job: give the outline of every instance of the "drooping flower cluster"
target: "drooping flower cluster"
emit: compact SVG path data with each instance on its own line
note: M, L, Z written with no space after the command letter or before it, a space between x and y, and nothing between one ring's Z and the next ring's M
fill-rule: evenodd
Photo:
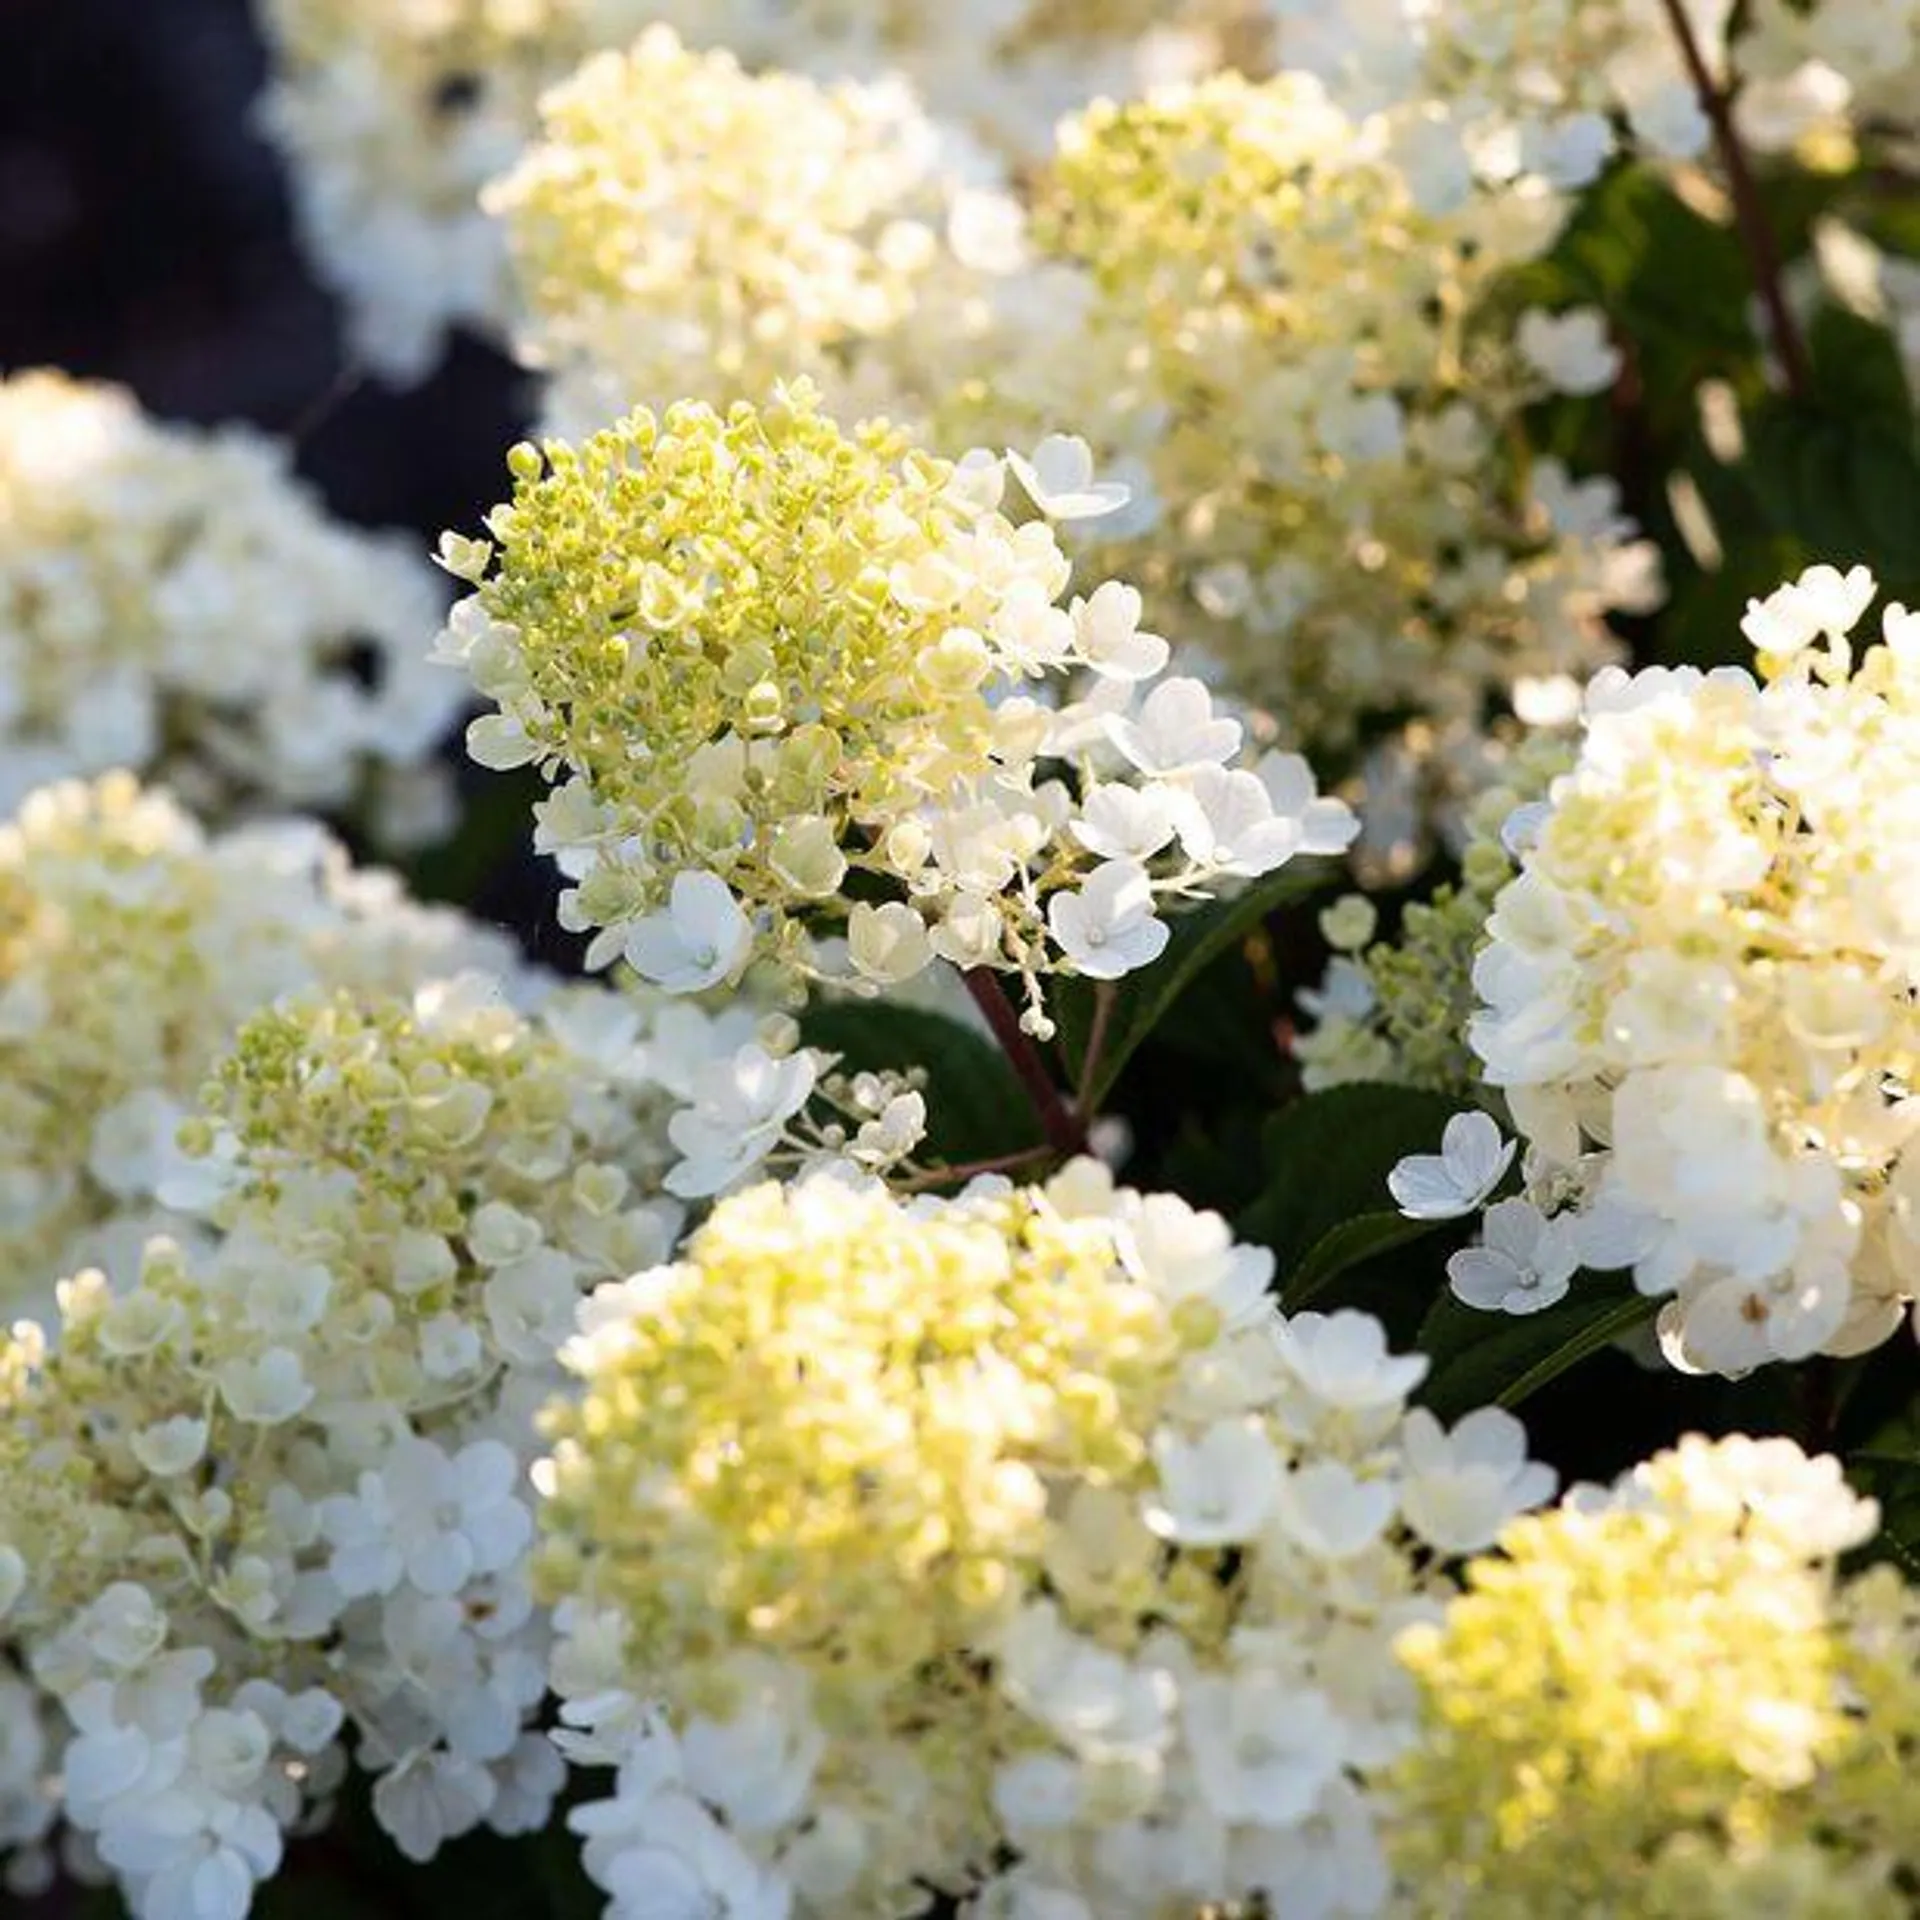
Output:
M1740 9L1724 0L1512 0L1367 0L1331 9L1310 0L1277 0L1279 50L1288 63L1319 72L1340 98L1367 110L1389 103L1435 100L1460 113L1478 171L1497 177L1523 166L1572 188L1594 181L1622 142L1661 160L1700 160L1712 146L1713 131L1674 13L1716 90L1731 95L1733 121L1744 144L1763 153L1783 151L1812 136L1848 135L1882 105L1903 116L1911 113L1911 76L1920 54L1920 10L1909 0L1768 0Z
M542 1826L562 1768L528 1723L545 1690L548 1627L529 1590L531 1414L555 1377L551 1358L587 1288L662 1257L679 1229L679 1208L660 1193L669 1095L656 1082L638 1008L598 988L559 994L528 1019L477 974L403 998L313 996L255 1016L185 1134L203 1175L198 1203L218 1241L194 1252L152 1240L137 1285L117 1290L95 1271L64 1284L58 1347L26 1323L0 1354L0 1614L34 1681L60 1708L61 1740L47 1760L64 1820L90 1841L143 1920L238 1920L295 1826L325 1810L349 1758L375 1775L374 1811L403 1852L418 1859L480 1822L509 1834Z
M961 7L934 0L811 0L773 6L763 0L270 0L262 8L276 65L259 117L292 159L297 212L318 268L346 301L349 335L359 356L383 378L410 385L433 370L450 327L504 330L510 310L499 234L480 211L477 197L535 132L538 96L594 52L624 46L650 24L670 27L698 48L730 48L748 67L871 81L903 75L943 118L1020 152L1041 149L1056 116L1107 86L1123 92L1165 65L1207 64L1219 52L1260 42L1257 0L1189 0L1177 7L1137 0L990 0Z
M541 101L541 137L487 193L484 205L504 223L522 309L521 355L550 374L545 413L557 431L590 431L639 404L658 408L689 395L719 405L764 395L781 379L810 376L843 406L894 413L914 394L890 363L907 359L922 376L937 357L933 336L976 337L988 324L980 308L988 278L1019 264L1023 214L993 183L993 168L931 122L899 81L824 85L791 73L747 74L730 52L692 53L667 28L654 28L625 53L601 52Z
M510 976L516 968L510 944L454 912L411 904L389 874L350 868L341 849L311 823L280 823L208 836L166 795L120 775L35 792L0 832L0 1323L50 1304L54 1280L81 1265L130 1262L148 1231L181 1231L156 1198L177 1160L172 1138L240 1022L284 993L322 986L401 991L421 979L474 966Z
M445 771L429 764L461 708L457 692L427 666L425 645L442 607L430 571L398 541L334 524L291 474L283 448L241 426L208 431L161 424L144 416L128 392L31 371L0 380L0 807L8 811L38 784L125 767L166 778L204 816L262 803L337 812L370 802L373 826L394 841L434 837L446 827Z
M1535 1914L1614 1914L1673 1920L1775 1913L1810 1920L1856 1915L1892 1920L1910 1913L1920 1801L1907 1757L1920 1733L1920 1604L1887 1568L1841 1585L1833 1563L1877 1529L1878 1509L1850 1493L1834 1459L1805 1457L1789 1440L1688 1440L1629 1475L1609 1494L1586 1488L1555 1512L1516 1519L1439 1623L1414 1626L1398 1644L1424 1695L1426 1735L1396 1769L1392 1849L1415 1913L1509 1920Z
M1529 1143L1530 1200L1583 1222L1587 1265L1630 1265L1644 1292L1676 1295L1663 1311L1662 1335L1678 1363L1728 1372L1818 1352L1853 1353L1887 1338L1912 1299L1920 1234L1920 1163L1907 1150L1920 1114L1911 1092L1920 1066L1920 867L1920 618L1888 607L1883 641L1856 657L1847 637L1875 595L1870 575L1820 566L1749 610L1743 630L1759 651L1760 681L1737 669L1603 673L1590 688L1580 758L1521 832L1520 873L1497 897L1473 978L1482 1003L1469 1041Z
M1039 976L1065 967L1109 979L1153 961L1169 938L1156 907L1347 844L1354 825L1343 806L1317 799L1304 761L1274 754L1253 770L1237 766L1244 732L1193 678L1160 679L1170 649L1140 625L1140 595L1112 580L1064 604L1073 572L1045 518L1016 524L1000 511L1007 464L1043 511L1062 518L1106 510L1125 490L1090 478L1084 444L1053 438L1029 461L972 454L957 467L924 456L882 422L843 433L800 384L764 405L640 412L583 442L514 450L515 500L488 516L489 540L446 536L442 561L477 589L457 606L441 648L500 709L469 729L469 750L491 767L537 764L558 789L540 808L537 841L577 884L561 898L567 924L597 930L587 961L604 966L618 954L672 993L735 981L754 958L799 975L817 971L810 928L844 926L855 977L877 986L906 980L939 958L1020 975L1032 1029L1044 1032Z
M1112 555L1148 592L1150 612L1216 653L1235 690L1271 710L1286 737L1347 758L1386 731L1391 745L1371 784L1413 790L1382 835L1398 846L1447 793L1473 784L1488 713L1510 705L1534 722L1570 712L1572 684L1613 654L1602 616L1658 597L1654 563L1605 479L1575 482L1553 461L1523 472L1501 451L1519 407L1554 386L1590 392L1610 381L1619 362L1594 313L1530 314L1511 335L1480 312L1498 273L1549 243L1562 216L1560 199L1537 178L1478 184L1444 114L1348 117L1306 76L1290 72L1256 85L1230 73L1125 104L1100 103L1062 127L1059 152L1035 191L1034 238L1045 262L1078 278L1078 299L1050 288L1054 331L982 370L976 397L990 417L1016 404L1067 411L1109 459L1143 469L1158 516L1141 515Z
M1572 760L1572 747L1551 734L1527 737L1501 759L1497 784L1482 788L1466 810L1459 878L1406 905L1392 938L1374 940L1379 914L1365 894L1347 894L1322 915L1321 928L1335 952L1319 984L1298 994L1298 1003L1314 1024L1292 1042L1309 1091L1360 1081L1385 1081L1466 1096L1478 1086L1480 1068L1467 1043L1467 1027L1476 1004L1471 972L1494 900L1516 872L1503 832L1518 810L1536 803Z
M832 1180L754 1189L721 1204L670 1264L595 1294L564 1357L584 1392L550 1410L544 1579L564 1601L554 1675L574 1755L619 1764L615 1795L573 1816L615 1916L683 1912L912 1914L937 1890L982 1915L1161 1916L1265 1896L1290 1916L1372 1912L1387 1890L1364 1779L1404 1747L1411 1703L1387 1647L1399 1627L1435 1614L1444 1585L1419 1552L1474 1552L1553 1485L1510 1415L1482 1411L1451 1432L1404 1403L1425 1362L1389 1354L1379 1324L1358 1313L1281 1319L1267 1295L1272 1258L1174 1197L1125 1193L1085 1160L1035 1190L980 1188L954 1201L910 1205Z

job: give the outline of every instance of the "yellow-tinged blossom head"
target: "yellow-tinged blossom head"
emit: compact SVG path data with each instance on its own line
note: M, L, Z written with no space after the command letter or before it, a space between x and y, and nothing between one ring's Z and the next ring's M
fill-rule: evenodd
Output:
M667 1687L701 1689L704 1662L739 1642L788 1655L810 1668L827 1716L919 1690L942 1660L985 1643L1031 1585L1044 1547L1048 1481L1123 1481L1143 1465L1151 1415L1184 1348L1174 1317L1154 1295L1117 1275L1109 1226L1065 1219L1020 1193L924 1213L827 1180L790 1188L763 1186L723 1202L691 1239L680 1263L637 1278L569 1351L586 1393L549 1415L556 1446L550 1519L558 1560L577 1547L595 1556L599 1596L625 1609Z
M938 132L899 81L821 83L795 72L748 73L730 51L695 52L666 27L651 28L626 51L602 51L541 100L541 135L483 198L503 224L526 320L522 345L562 386L548 401L549 417L603 419L636 400L658 405L685 394L713 400L765 392L776 379L804 373L831 379L850 352L916 313L928 274L944 260L945 191L935 178Z
M1837 1588L1833 1556L1873 1531L1878 1511L1848 1494L1832 1460L1807 1460L1788 1441L1690 1440L1636 1472L1607 1503L1589 1499L1511 1523L1498 1552L1470 1565L1467 1590L1437 1623L1410 1627L1396 1648L1424 1693L1426 1737L1396 1769L1395 1861L1427 1913L1658 1916L1774 1911L1808 1920L1833 1911L1833 1886L1850 1887L1862 1913L1903 1913L1892 1876L1913 1866L1912 1792L1887 1765L1917 1734L1912 1601L1891 1575Z
M811 931L845 922L852 965L866 983L898 984L940 958L1022 975L1032 1030L1045 1031L1037 976L1066 966L1106 979L1152 962L1169 938L1155 904L1271 871L1299 852L1338 851L1356 830L1343 808L1316 801L1304 762L1238 766L1245 734L1195 678L1163 678L1170 645L1140 627L1141 595L1113 580L1067 599L1073 572L1049 521L1101 516L1126 502L1124 485L1095 482L1085 442L1052 434L1027 459L975 450L954 466L924 455L882 421L842 430L798 381L763 404L639 411L575 447L559 440L513 450L514 500L488 516L489 541L446 536L441 562L476 587L455 611L440 651L499 705L467 735L474 757L497 768L536 763L558 790L540 807L537 840L579 883L560 902L563 924L596 931L589 966L624 957L670 992L703 991L766 959L791 977L816 971ZM1020 514L1010 474L1039 515Z

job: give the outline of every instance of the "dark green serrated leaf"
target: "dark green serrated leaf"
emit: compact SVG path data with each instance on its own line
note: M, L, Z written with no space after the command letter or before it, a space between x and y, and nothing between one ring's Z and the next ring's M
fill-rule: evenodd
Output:
M1271 913L1330 884L1339 869L1325 859L1297 859L1230 898L1209 901L1170 919L1170 942L1158 961L1119 982L1095 1073L1087 1089L1091 1106L1097 1111L1130 1059L1210 964L1254 933ZM1098 983L1085 980L1062 981L1049 1001L1059 1029L1061 1048L1076 1085L1081 1080L1098 1004Z
M1641 1294L1622 1276L1581 1273L1565 1300L1534 1315L1514 1316L1474 1310L1444 1292L1431 1309L1416 1344L1434 1363L1418 1399L1449 1421L1483 1405L1516 1406L1574 1366L1654 1316L1659 1302Z
M805 1042L838 1055L845 1072L923 1069L929 1128L923 1158L955 1165L1017 1152L1041 1143L1033 1112L1014 1074L990 1039L943 1015L921 1009L848 1000L811 1007L800 1023Z
M1265 1191L1235 1222L1238 1235L1274 1249L1284 1294L1292 1285L1292 1275L1324 1237L1357 1218L1386 1211L1388 1173L1407 1154L1437 1151L1447 1121L1462 1109L1458 1099L1426 1090L1378 1083L1358 1083L1307 1095L1271 1117L1262 1133Z
M1287 1276L1280 1295L1282 1307L1290 1313L1309 1306L1326 1287L1361 1264L1432 1234L1440 1223L1411 1219L1397 1212L1383 1211L1361 1215L1337 1225L1320 1236Z

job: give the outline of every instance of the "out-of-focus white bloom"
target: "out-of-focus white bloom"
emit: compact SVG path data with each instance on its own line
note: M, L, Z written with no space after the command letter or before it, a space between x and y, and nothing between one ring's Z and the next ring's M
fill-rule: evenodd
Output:
M128 392L39 370L0 379L0 811L11 811L34 786L121 768L166 779L205 818L276 806L345 813L370 802L377 820L382 783L438 778L432 759L463 704L426 656L442 607L430 570L397 539L335 524L292 473L285 449L244 427L201 430L149 420Z
M1595 309L1580 308L1553 316L1539 310L1529 311L1521 320L1515 340L1522 355L1559 393L1588 395L1604 391L1616 379L1622 363L1620 352L1607 337L1605 316Z
M147 1232L193 1233L178 1212L220 1181L221 1154L188 1160L175 1141L206 1077L243 1019L283 994L312 989L408 990L422 977L483 967L517 998L534 990L507 940L449 910L410 903L391 874L350 868L342 849L310 822L205 833L167 795L115 774L90 785L66 782L31 795L0 832L0 1144L0 1318L51 1314L54 1279L82 1264L132 1262Z
M971 128L994 146L1021 153L1043 148L1058 115L1102 90L1127 94L1155 71L1156 47L1185 46L1202 65L1218 59L1222 33L1257 26L1259 0L1105 0L1097 7L1040 0L993 0L959 9L930 0L851 6L837 0L513 0L435 0L425 6L376 0L272 0L262 9L274 67L259 119L290 159L298 221L317 270L343 300L353 349L382 379L412 385L433 371L451 328L505 333L512 310L500 233L479 207L482 188L519 158L538 129L540 97L584 61L650 30L782 75L770 95L790 98L811 79L849 81L899 95L911 84L943 122ZM958 197L951 211L955 254L1001 272L1018 259L997 206L979 207ZM676 100L682 124L711 123L713 100ZM762 171L777 199L813 197L799 184ZM703 249L685 278L716 281L715 262ZM720 140L705 157L717 180L732 176ZM904 254L926 241L910 231L888 242Z
M1485 1552L1515 1513L1551 1498L1555 1479L1550 1469L1527 1459L1525 1430L1515 1417L1499 1408L1481 1408L1463 1418L1449 1435L1424 1408L1411 1410L1402 1431L1405 1460L1399 1498L1402 1509L1412 1517L1423 1538L1450 1554Z
M561 1781L557 1755L531 1729L545 1691L550 1622L531 1592L533 1418L581 1294L668 1251L681 1217L662 1189L676 1095L657 1069L702 1050L649 1029L659 1002L579 988L551 993L539 1015L515 1012L494 981L467 975L399 999L377 991L292 993L245 1021L229 1056L199 1062L203 1107L182 1129L181 1157L221 1155L191 1247L151 1239L132 1287L87 1272L61 1285L58 1346L26 1322L0 1348L0 1591L10 1643L39 1696L24 1724L10 1714L13 1668L0 1669L0 1833L29 1871L54 1817L87 1843L141 1920L243 1916L292 1829L325 1816L352 1754L373 1776L374 1813L404 1853L419 1860L483 1822L511 1834L543 1826ZM349 935L299 868L310 888L301 934ZM169 810L148 801L117 823L169 827ZM98 861L126 885L142 875L136 858Z

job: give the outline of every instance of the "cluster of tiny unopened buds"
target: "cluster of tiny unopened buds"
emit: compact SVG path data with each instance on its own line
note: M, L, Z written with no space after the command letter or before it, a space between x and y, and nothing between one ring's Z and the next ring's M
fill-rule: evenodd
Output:
M756 959L791 978L819 975L814 931L844 931L854 979L876 990L910 979L938 959L1020 977L1029 1031L1048 1032L1039 977L1061 970L1112 980L1157 958L1170 935L1159 908L1273 871L1298 854L1338 852L1357 829L1345 807L1319 798L1304 760L1276 754L1242 767L1243 728L1192 678L1163 678L1169 644L1141 627L1141 596L1114 580L1067 599L1073 571L1050 525L1122 505L1125 489L1093 478L1085 444L1055 435L1029 458L974 452L956 466L921 455L882 422L843 432L801 382L763 405L639 412L582 443L514 449L515 499L487 517L488 538L444 537L441 562L476 587L456 608L440 648L499 709L470 727L469 750L487 766L536 765L557 789L538 809L537 841L574 883L561 899L564 924L594 931L589 966L623 957L646 979L679 994L737 981ZM1017 521L1002 511L1009 469L1039 516Z
M123 768L165 776L204 817L267 804L340 812L367 802L373 827L391 841L434 838L446 829L451 786L432 758L457 719L462 701L428 665L425 644L442 607L431 570L401 542L333 523L292 475L285 449L243 427L199 430L149 420L126 391L35 371L0 380L0 811L47 781Z
M95 1271L63 1284L58 1345L24 1322L0 1353L0 1615L29 1675L58 1708L59 1733L40 1760L64 1818L118 1881L142 1920L238 1920L293 1829L325 1812L348 1758L374 1774L374 1812L403 1852L420 1859L476 1824L513 1834L543 1825L563 1767L530 1722L545 1692L549 1627L530 1590L532 1413L554 1381L553 1356L588 1288L663 1257L680 1232L680 1208L660 1190L667 1158L655 1043L632 1002L597 987L559 993L527 1018L477 975L400 999L297 999L249 1021L182 1137L187 1161L175 1197L219 1236L197 1252L152 1240L137 1285L116 1289Z
M940 1891L978 1914L1139 1920L1265 1898L1287 1915L1367 1914L1388 1892L1366 1777L1405 1747L1414 1701L1388 1650L1400 1627L1437 1616L1446 1587L1433 1558L1480 1550L1553 1487L1511 1415L1485 1410L1451 1430L1405 1403L1426 1362L1390 1354L1380 1325L1362 1314L1280 1316L1268 1293L1273 1258L1176 1198L1117 1190L1102 1167L1080 1160L1036 1190L983 1181L957 1200L908 1202L831 1178L750 1190L720 1204L672 1263L596 1293L563 1357L582 1391L547 1414L545 1588L562 1603L554 1674L569 1752L619 1769L612 1796L575 1812L590 1870L623 1920L661 1913L910 1915Z
M1347 894L1322 913L1319 925L1333 955L1319 984L1297 994L1298 1005L1314 1024L1292 1041L1308 1091L1361 1081L1390 1082L1468 1096L1479 1082L1478 1065L1467 1043L1467 1026L1476 1004L1471 974L1494 898L1516 872L1501 832L1518 809L1543 797L1551 781L1571 765L1572 747L1555 734L1529 736L1501 758L1494 783L1477 794L1463 816L1468 839L1459 856L1459 878L1406 905L1392 937L1375 939L1380 917L1374 902L1362 893Z
M166 795L119 773L90 784L65 782L32 794L0 831L0 1323L50 1306L55 1279L81 1265L130 1266L149 1231L188 1231L155 1197L175 1155L172 1136L240 1022L284 993L313 988L408 989L420 979L468 968L486 968L521 989L525 983L509 943L455 912L411 904L389 873L351 869L341 848L311 822L276 823L208 835Z
M1423 1694L1425 1736L1395 1770L1391 1849L1416 1913L1510 1920L1541 1914L1629 1914L1654 1920L1737 1920L1757 1914L1896 1920L1909 1913L1920 1844L1908 1756L1920 1731L1920 1608L1888 1566L1842 1584L1834 1562L1877 1531L1878 1508L1852 1495L1835 1459L1805 1456L1790 1440L1719 1439L1689 1438L1605 1490L1578 1487L1557 1511L1517 1519L1502 1536L1500 1554L1475 1561L1443 1621L1409 1628L1397 1648Z
M1520 872L1496 897L1472 978L1481 1004L1468 1033L1487 1085L1499 1090L1528 1145L1525 1193L1488 1214L1489 1243L1516 1274L1512 1299L1544 1303L1522 1270L1550 1260L1561 1291L1575 1267L1630 1267L1644 1293L1673 1296L1661 1313L1662 1342L1676 1365L1736 1374L1771 1360L1859 1352L1888 1338L1907 1314L1920 1246L1920 1160L1909 1147L1920 1112L1910 1094L1920 1067L1920 617L1888 606L1881 641L1857 657L1848 637L1876 594L1870 575L1819 566L1749 610L1742 627L1759 654L1760 680L1739 669L1606 672L1590 688L1577 763L1506 829Z

